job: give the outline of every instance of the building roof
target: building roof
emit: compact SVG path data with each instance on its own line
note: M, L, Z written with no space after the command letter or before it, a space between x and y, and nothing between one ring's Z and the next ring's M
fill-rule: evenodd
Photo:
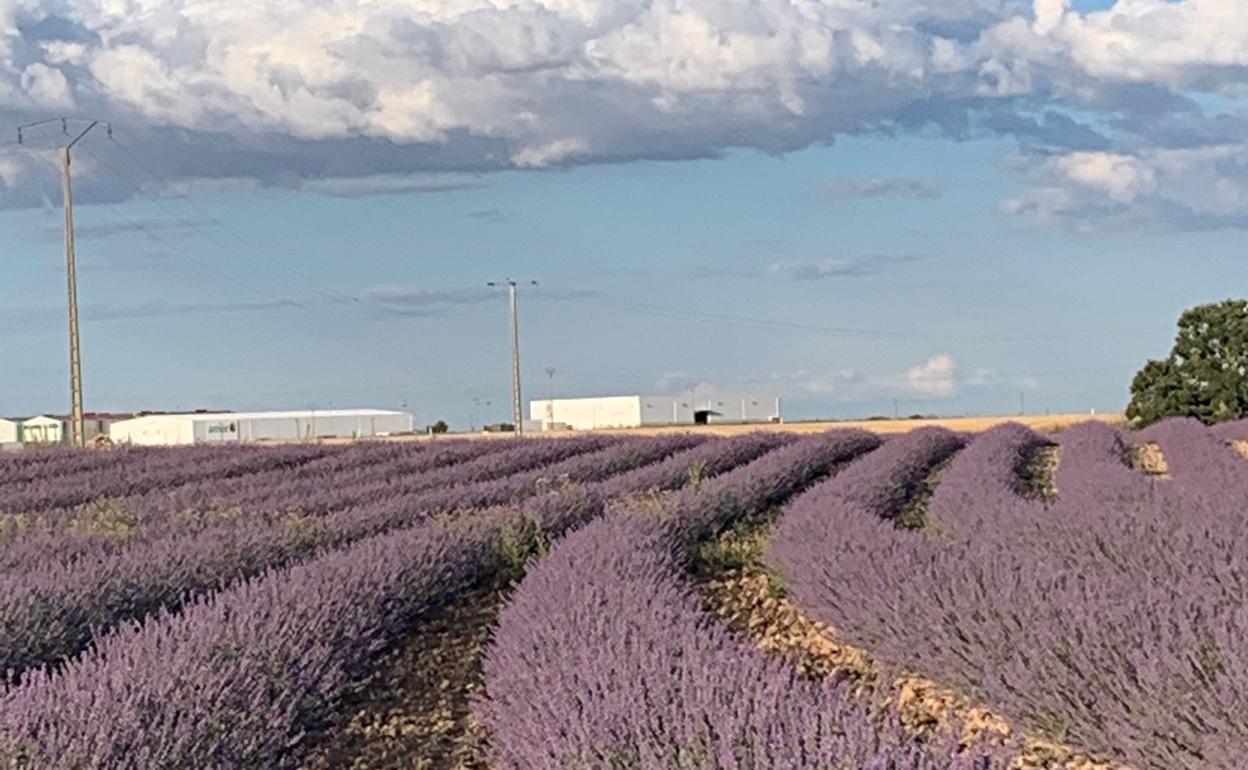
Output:
M53 424L60 425L61 421L58 419L44 415L38 415L22 421L25 424L45 424L49 425Z
M301 410L256 412L174 413L145 415L135 419L143 419L151 417L171 417L188 419L194 421L219 421L223 419L237 420L254 419L270 419L312 417L356 417L399 416L407 413L393 410L365 409L333 409L329 410Z

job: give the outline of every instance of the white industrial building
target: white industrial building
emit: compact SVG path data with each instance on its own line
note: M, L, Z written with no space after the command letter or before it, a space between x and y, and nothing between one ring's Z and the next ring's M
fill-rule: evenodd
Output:
M681 396L635 396L628 396L535 400L530 403L530 419L548 429L590 430L614 428L633 428L647 426L777 422L781 420L780 399L774 396L747 395Z
M0 446L19 443L19 423L15 421L6 419L0 418Z
M60 444L64 436L64 423L59 419L43 415L39 415L21 422L18 429L17 440L24 444Z
M323 438L356 438L382 436L412 432L413 416L408 412L367 409L319 410L276 412L153 414L115 422L109 426L109 435L112 442L142 445L176 445L257 441L293 441Z

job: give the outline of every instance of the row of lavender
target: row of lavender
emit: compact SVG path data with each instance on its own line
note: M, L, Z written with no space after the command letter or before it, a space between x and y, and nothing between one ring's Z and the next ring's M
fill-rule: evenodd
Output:
M190 601L178 611L161 610L142 623L126 623L98 640L89 651L58 669L29 670L0 700L0 766L106 768L193 767L289 767L296 763L305 733L323 722L384 647L395 640L415 619L500 566L499 540L534 521L551 536L602 513L604 494L619 495L677 487L694 478L708 478L697 494L722 495L745 487L776 495L775 466L754 462L733 473L730 469L767 453L791 458L781 465L803 468L802 459L827 452L819 443L763 435L704 442L681 437L626 443L632 458L615 446L544 469L580 482L542 491L503 486L527 500L457 518L413 517L384 531L280 569L272 569ZM493 494L493 480L463 487L466 500Z
M361 539L452 512L515 503L535 495L551 483L596 484L618 474L684 454L697 453L701 438L681 436L611 442L604 448L586 452L599 442L522 442L480 460L429 471L444 478L443 486L377 498L362 494L359 503L321 515L288 516L237 515L138 539L87 544L70 560L43 559L41 549L82 542L71 532L53 533L34 542L23 541L10 549L6 561L21 565L0 575L0 668L12 679L29 669L58 662L79 652L95 637L124 622L139 619L162 608L175 608L188 600L246 578ZM729 453L721 441L686 460L690 463L765 451L778 443L771 436L757 436L733 443ZM669 467L668 478L647 477L642 480L661 487L675 472Z
M938 430L919 431L901 438L807 496L784 515L766 556L805 611L888 663L914 670L976 698L1035 732L1135 767L1222 770L1241 767L1248 738L1248 648L1241 644L1248 627L1248 466L1219 436L1194 421L1169 421L1131 439L1158 443L1165 455L1173 481L1158 481L1128 467L1128 443L1111 428L1090 422L1061 434L1056 503L1026 495L1019 473L1048 441L1017 425L987 431L953 460L928 504L926 527L914 532L892 524L908 491L958 445L958 438Z
M881 440L869 434L847 431L804 441L770 455L702 492L687 491L656 509L624 510L572 533L527 574L503 612L485 664L485 694L476 705L477 716L489 730L497 768L750 768L754 769L857 768L912 770L1005 768L1012 757L983 746L962 751L953 739L917 742L891 717L853 698L844 684L800 678L793 669L730 634L702 609L686 583L683 561L687 546L740 519L775 506L849 460L876 450L838 474L838 482L882 455L896 455L894 440L875 450ZM926 448L933 456L946 454L959 444L953 436Z

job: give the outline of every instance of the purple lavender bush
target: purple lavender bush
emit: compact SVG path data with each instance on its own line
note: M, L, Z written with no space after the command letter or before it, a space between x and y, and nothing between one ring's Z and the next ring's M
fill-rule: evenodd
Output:
M1244 495L1248 495L1248 462L1212 429L1194 418L1170 418L1151 425L1134 436L1139 441L1156 443L1161 450L1173 481L1189 495L1204 494L1220 495L1225 493L1224 487L1233 487Z
M196 481L218 481L264 471L286 472L301 465L343 451L334 447L293 445L280 447L184 447L138 452L115 450L126 460L78 474L45 473L20 485L8 487L0 499L0 509L10 513L43 511L55 508L73 507L99 498L128 496L156 490L167 490Z
M1035 504L1026 498L1021 485L1023 472L1039 450L1051 444L1048 440L1030 429L1017 423L1006 423L990 429L976 436L941 475L940 481L928 505L927 522L934 532L944 536L954 533L973 533L983 528L1001 526L1004 519L1026 518L1034 515ZM979 518L986 513L990 519Z
M705 539L751 514L759 513L785 502L788 498L835 471L838 467L880 446L882 440L876 435L862 430L835 430L801 438L763 455L754 461L722 474L695 488L685 488L664 504L667 522L686 543Z
M502 468L526 468L513 476L378 501L323 516L242 515L200 530L177 531L121 549L106 549L87 553L71 563L52 563L40 569L0 572L0 670L10 680L29 669L57 663L79 652L99 635L128 620L140 619L163 608L175 608L193 597L221 589L236 581L304 559L323 549L336 547L440 515L521 501L541 494L546 488L539 480L557 481L571 475L573 481L597 481L647 462L657 461L698 442L695 438L677 436L619 444L546 467L528 468L553 456L537 444L514 450L525 463L503 463Z
M1211 429L1217 437L1225 441L1248 441L1248 418L1220 423L1212 426Z
M767 554L802 609L885 662L921 673L986 704L1027 729L1118 762L1158 770L1229 770L1241 767L1248 726L1241 703L1248 690L1248 650L1235 640L1248 630L1248 533L1240 495L1230 486L1193 495L1153 483L1124 465L1121 440L1106 426L1087 426L1064 433L1056 504L1032 504L1026 516L999 516L990 470L984 469L985 495L966 495L966 520L1000 523L947 537L898 530L884 517L858 506L831 504L814 513L801 511L801 500L786 516L818 516L822 524L776 542ZM1102 498L1096 496L1097 475L1107 483Z
M597 489L605 498L617 498L641 493L671 491L691 482L697 484L752 461L775 449L792 443L797 439L794 434L759 431L731 438L715 439L679 453L662 462L639 468L601 483Z
M604 768L802 770L810 768L870 768L874 770L963 770L1007 767L1007 757L973 749L960 754L954 742L915 743L894 720L853 701L843 685L800 678L791 667L736 639L699 609L698 600L684 587L670 529L640 520L610 518L591 523L558 543L544 560L532 567L501 614L495 638L484 660L485 696L475 704L476 715L489 731L494 760L498 768Z
M891 439L881 447L830 479L819 484L800 496L787 507L771 536L764 559L785 581L801 604L816 604L823 596L822 588L808 579L817 575L821 564L827 558L826 543L841 527L863 525L883 529L891 526L914 496L932 469L958 451L965 443L961 437L941 428L923 428ZM870 553L859 553L857 558L870 559Z
M497 543L502 534L533 517L563 528L601 513L601 500L574 490L536 498L519 509L498 509L454 522L429 522L365 540L285 570L272 571L191 603L178 613L163 612L140 624L128 624L60 671L33 671L0 697L0 766L17 770L149 770L153 768L296 768L306 732L323 724L380 653L421 616L500 567Z

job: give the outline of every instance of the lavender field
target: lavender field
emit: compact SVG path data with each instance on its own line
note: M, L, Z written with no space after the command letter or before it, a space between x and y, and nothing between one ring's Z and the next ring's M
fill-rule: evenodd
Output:
M561 439L36 452L0 456L0 767L6 770L196 768L364 768L834 770L983 770L1018 767L1242 768L1248 744L1248 462L1236 449L1248 426L1173 420L1134 434L1091 422L1046 436L1012 423L971 435L931 427L885 438L853 428L818 434L583 436Z

